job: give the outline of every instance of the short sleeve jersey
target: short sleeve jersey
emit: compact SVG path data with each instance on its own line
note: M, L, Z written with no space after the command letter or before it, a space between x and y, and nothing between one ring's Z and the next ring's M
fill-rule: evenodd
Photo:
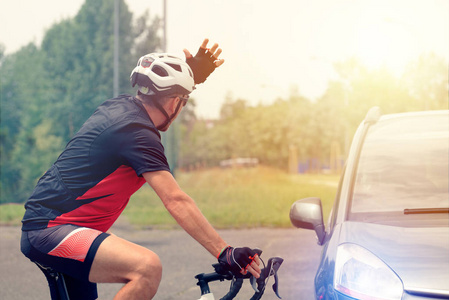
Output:
M103 231L107 231L125 208L132 194L136 192L146 181L141 175L146 172L170 170L165 155L160 135L142 104L138 99L128 95L122 95L116 98L105 101L84 124L79 131L68 144L55 163L40 179L32 194L25 205L26 210L23 220L23 230L35 230L65 224L70 224L87 227Z

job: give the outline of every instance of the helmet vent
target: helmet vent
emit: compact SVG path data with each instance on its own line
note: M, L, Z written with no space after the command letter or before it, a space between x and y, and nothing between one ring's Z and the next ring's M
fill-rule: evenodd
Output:
M154 67L153 65L152 71L156 74L162 77L167 77L169 75L168 72L161 67L157 65L155 65Z
M179 72L182 72L182 70L180 66L180 65L173 64L167 63L168 65L174 69Z

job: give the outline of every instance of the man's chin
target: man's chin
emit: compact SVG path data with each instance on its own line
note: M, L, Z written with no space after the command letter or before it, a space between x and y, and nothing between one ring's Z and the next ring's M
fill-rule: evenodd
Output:
M170 125L169 123L167 126L166 124L166 126L162 128L158 128L159 131L164 132L165 132L169 129Z

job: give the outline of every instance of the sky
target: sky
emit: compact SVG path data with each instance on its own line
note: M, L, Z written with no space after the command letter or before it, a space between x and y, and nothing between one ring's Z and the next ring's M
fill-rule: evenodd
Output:
M205 118L217 118L222 104L227 97L247 100L250 105L269 104L279 97L287 98L293 90L312 100L320 97L326 90L329 81L337 77L332 64L357 56L366 67L375 68L385 66L399 77L408 63L416 59L423 53L433 52L449 61L449 0L280 0L274 1L258 0L167 0L167 52L183 56L182 48L187 48L194 54L205 37L213 43L217 42L224 51L220 57L225 59L225 63L214 72L204 84L200 84L192 94L197 102L196 115ZM85 0L62 1L58 0L0 0L0 43L6 47L6 53L10 54L31 42L39 45L47 29L61 20L75 16ZM163 0L124 0L137 18L148 8L152 16L163 14Z

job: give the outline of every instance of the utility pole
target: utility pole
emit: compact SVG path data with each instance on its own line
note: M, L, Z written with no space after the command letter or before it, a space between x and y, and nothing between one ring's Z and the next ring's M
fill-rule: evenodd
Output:
M114 57L113 61L114 65L113 76L113 96L115 97L119 95L119 0L115 0L114 5Z
M175 120L170 127L166 132L162 134L162 141L165 148L165 153L170 166L171 172L175 177L176 170L178 166L178 148L177 137L179 130L179 121ZM163 33L162 48L163 52L168 52L167 45L167 0L163 0Z
M166 52L167 52L167 17L166 4L166 0L163 0L163 46L163 51Z

